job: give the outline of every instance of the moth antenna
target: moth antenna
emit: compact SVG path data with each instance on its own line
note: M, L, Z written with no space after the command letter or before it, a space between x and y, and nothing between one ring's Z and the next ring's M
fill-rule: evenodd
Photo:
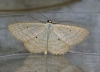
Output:
M54 23L52 24L56 24L64 22L73 22L71 21L60 21L52 20L58 23ZM35 11L44 17L49 20L50 19L41 13L37 11Z
M50 19L41 13L37 11L35 12L37 12L44 17L49 20Z
M56 24L64 22L73 22L71 21L60 21L52 20L58 23L54 23L52 24ZM50 20L50 19L41 13L37 11L35 11L47 19Z
M41 21L29 15L27 16L29 16L33 19L39 22L45 23L47 22Z

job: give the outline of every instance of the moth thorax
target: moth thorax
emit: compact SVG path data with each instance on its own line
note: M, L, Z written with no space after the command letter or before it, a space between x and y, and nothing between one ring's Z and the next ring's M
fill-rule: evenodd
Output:
M51 20L47 20L47 23L52 23L52 21Z
M50 30L53 28L53 24L49 23L47 23L46 28Z

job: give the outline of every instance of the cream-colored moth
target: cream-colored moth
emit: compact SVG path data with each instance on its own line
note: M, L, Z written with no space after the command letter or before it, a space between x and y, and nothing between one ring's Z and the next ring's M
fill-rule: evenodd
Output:
M70 46L75 45L79 43L84 40L87 36L89 32L85 29L80 27L74 26L65 25L59 24L53 24L50 20L46 23L17 23L9 25L8 27L12 34L18 39L24 43L24 45L28 50L29 51L32 53L40 53L44 52L44 54L47 54L47 51L53 54L57 54L55 55L59 54L62 55L60 54L64 54L69 50Z

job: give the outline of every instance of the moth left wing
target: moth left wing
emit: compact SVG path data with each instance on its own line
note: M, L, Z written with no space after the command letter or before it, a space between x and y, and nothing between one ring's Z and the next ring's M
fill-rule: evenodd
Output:
M54 25L54 28L53 29L56 34L64 41L67 43L65 44L71 45L69 46L75 45L79 43L84 40L87 36L89 32L85 29L80 27L72 26L66 25L62 25L58 24L60 25Z
M37 35L42 32L45 28L45 24L41 23L14 23L16 24L12 24L8 26L9 29L14 36L18 39L24 42L28 40L29 40Z
M24 41L24 47L25 45L26 49L32 53L41 53L45 51L47 46L47 36L46 29L43 30L43 31L34 37L29 40L28 39L25 43Z

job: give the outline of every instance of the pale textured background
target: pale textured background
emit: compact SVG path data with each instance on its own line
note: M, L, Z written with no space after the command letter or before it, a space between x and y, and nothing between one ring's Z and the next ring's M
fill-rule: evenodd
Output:
M67 53L66 57L68 58L71 63L81 67L84 71L85 72L100 72L100 0L82 0L80 1L70 5L61 7L59 8L49 9L45 11L40 11L40 12L53 21L54 20L61 21L63 20L68 21L72 21L70 22L63 23L66 24L79 26L85 28L90 31L89 35L85 41L73 47L68 51L72 53ZM38 22L34 20L31 17L27 16L28 14L39 20L46 21L48 20L39 14L32 12L29 13L12 14L6 14L0 15L0 55L15 54L28 52L23 45L23 43L18 40L12 36L12 35L7 28L9 24L11 24L21 22Z

